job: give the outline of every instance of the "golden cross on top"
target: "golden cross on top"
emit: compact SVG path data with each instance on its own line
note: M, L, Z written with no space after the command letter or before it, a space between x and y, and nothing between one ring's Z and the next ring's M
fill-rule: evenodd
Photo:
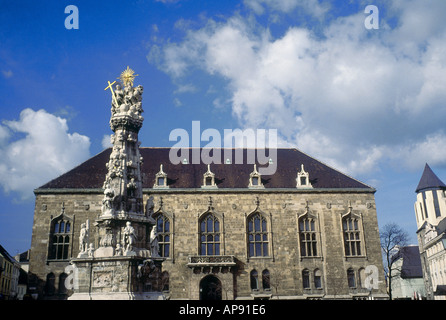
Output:
M116 83L116 81L115 81L112 83L111 84L109 80L108 83L109 84L104 90L110 89L111 93L112 93L112 97L117 107L118 107L118 105L115 95L113 91L112 85Z

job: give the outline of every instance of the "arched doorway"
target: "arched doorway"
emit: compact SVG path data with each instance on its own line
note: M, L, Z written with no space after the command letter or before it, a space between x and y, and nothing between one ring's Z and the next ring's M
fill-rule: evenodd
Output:
M200 281L200 300L222 300L222 286L221 282L217 277L212 275L209 275L205 277Z

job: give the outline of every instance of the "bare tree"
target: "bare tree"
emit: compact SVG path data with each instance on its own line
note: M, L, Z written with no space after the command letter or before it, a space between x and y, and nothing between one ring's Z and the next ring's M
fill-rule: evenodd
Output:
M389 299L392 300L392 280L393 278L401 275L401 271L394 267L394 263L398 260L396 255L399 251L400 248L406 246L408 242L409 237L408 233L401 228L395 223L387 223L382 229L380 233L381 246L383 255L385 276L388 282L388 289Z
M262 280L267 282L266 286L270 288L272 286L275 290L276 295L277 299L280 299L279 290L279 288L282 289L282 284L286 278L286 274L285 276L286 270L284 269L276 269L271 272L267 278L263 278Z

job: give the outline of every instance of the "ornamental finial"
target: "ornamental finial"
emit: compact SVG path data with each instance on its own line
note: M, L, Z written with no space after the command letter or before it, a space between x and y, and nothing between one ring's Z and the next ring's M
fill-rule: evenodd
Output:
M133 86L133 82L136 76L138 76L138 75L134 73L136 72L128 67L130 66L127 66L127 69L123 71L118 79L120 79L126 88L128 86L132 87Z

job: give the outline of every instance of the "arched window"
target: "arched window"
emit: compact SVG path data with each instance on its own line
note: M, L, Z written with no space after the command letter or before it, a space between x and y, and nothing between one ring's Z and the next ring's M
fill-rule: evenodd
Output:
M356 288L356 284L355 273L353 269L351 268L350 267L347 271L347 276L348 284L349 288Z
M216 216L210 213L206 215L201 219L200 224L200 255L220 255L220 223Z
M270 288L271 283L270 282L270 272L266 269L262 271L262 286L264 290L269 290Z
M303 288L306 289L310 289L310 273L308 269L304 269L302 272L302 280Z
M158 241L159 247L159 256L164 257L169 257L170 255L171 235L170 224L170 220L162 213L158 213L160 214L155 215Z
M317 245L315 225L315 220L305 215L299 219L299 228L300 248L301 256L311 257L312 256L317 256Z
M361 256L361 244L360 237L359 220L349 215L344 217L342 221L344 237L344 241L345 253L346 256Z
M48 274L46 278L45 291L46 295L50 296L55 294L55 276L52 272Z
M250 282L251 290L258 290L259 288L258 277L258 273L255 269L250 272Z
M318 269L317 268L314 272L314 285L316 289L321 289L322 287L322 274L320 270Z
M61 273L59 277L59 294L67 294L67 289L65 285L65 280L67 279L68 275L65 273Z
M69 258L69 253L71 234L71 224L70 220L63 216L54 219L52 223L51 234L50 238L51 242L49 255L49 259L60 260L65 260Z
M269 255L268 248L268 236L267 221L260 213L256 213L248 217L248 248L250 257L264 257Z

